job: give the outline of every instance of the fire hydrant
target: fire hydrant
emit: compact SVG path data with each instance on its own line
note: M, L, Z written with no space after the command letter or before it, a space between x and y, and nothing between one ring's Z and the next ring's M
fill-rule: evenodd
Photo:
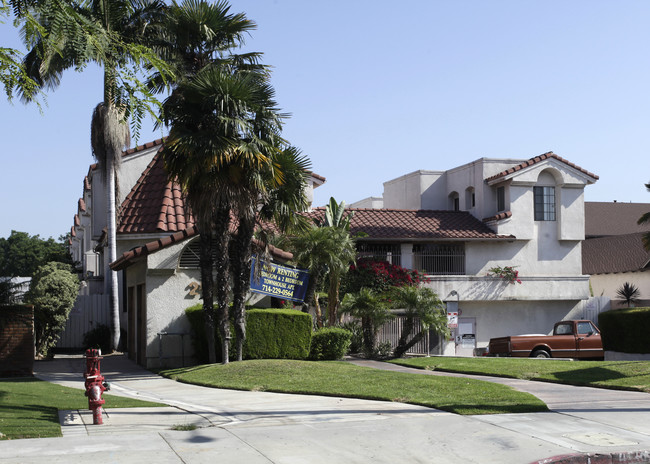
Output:
M86 370L84 374L85 382L85 396L88 396L89 407L93 412L93 425L99 425L103 424L102 415L102 405L106 402L102 397L103 392L110 389L109 385L101 374L100 369L101 350L95 349L89 349L85 351L86 363Z

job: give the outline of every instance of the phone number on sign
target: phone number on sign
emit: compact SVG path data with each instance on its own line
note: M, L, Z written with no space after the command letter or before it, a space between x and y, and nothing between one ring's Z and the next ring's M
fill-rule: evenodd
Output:
M292 297L294 292L290 289L283 289L263 284L262 283L262 288L263 292L265 292L269 294L282 296L287 297Z

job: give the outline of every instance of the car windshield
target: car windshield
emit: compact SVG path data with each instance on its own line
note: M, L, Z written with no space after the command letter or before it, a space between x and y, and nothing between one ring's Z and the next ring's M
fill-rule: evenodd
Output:
M591 323L589 322L579 322L578 325L578 333L581 334L591 334L595 333L595 331Z

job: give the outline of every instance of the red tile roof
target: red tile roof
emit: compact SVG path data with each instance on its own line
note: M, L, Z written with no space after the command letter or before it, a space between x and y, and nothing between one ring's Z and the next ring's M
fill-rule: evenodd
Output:
M457 211L413 210L379 209L365 209L349 208L345 211L353 211L354 215L351 221L351 232L354 234L362 232L368 235L365 239L406 240L478 240L515 239L512 235L506 236L497 234L485 224L467 212ZM320 207L303 214L315 219L323 218L325 208Z
M650 252L643 247L642 237L643 233L628 234L588 239L582 242L582 270L585 275L610 273L631 272L650 268Z
M117 232L122 234L131 233L145 233L176 232L194 227L194 220L185 207L180 186L176 183L168 180L162 157L158 152L154 157L122 204L120 219Z
M86 212L86 204L85 202L81 197L78 201L78 212Z
M125 268L137 261L143 258L151 253L167 247L173 244L178 243L198 235L198 230L194 225L192 227L175 233L171 235L152 241L146 244L132 249L122 254L117 260L110 264L111 269L116 270L120 270ZM293 257L292 253L282 250L269 244L269 251L275 257L285 261L292 259ZM254 240L255 243L259 244L255 238Z
M526 168L547 159L553 158L597 180L598 176L560 157L552 152L549 152L530 159L518 165L508 169L486 179L487 182L495 180Z
M490 217L485 218L481 221L488 223L486 222L491 222L498 221L512 217L512 212L510 211L505 211L507 212L502 212Z

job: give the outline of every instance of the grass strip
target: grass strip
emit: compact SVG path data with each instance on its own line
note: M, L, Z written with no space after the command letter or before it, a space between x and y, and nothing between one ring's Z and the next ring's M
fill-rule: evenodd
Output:
M583 386L650 392L650 361L577 361L524 358L493 358L489 357L475 358L432 357L428 358L416 358L398 359L390 361L395 364L422 369L471 374L507 377L529 380L535 380Z
M321 362L286 360L249 360L225 365L217 364L160 371L161 375L183 382L205 386L228 389L307 394L356 398L399 402L420 405L465 415L537 412L548 410L544 403L532 395L518 391L502 385L469 379L427 376L392 372L357 366L343 362Z
M62 435L58 415L58 410L67 410L88 409L88 401L84 394L84 390L66 387L43 381L30 377L24 378L6 378L0 379L0 431L3 435L0 439L58 437ZM105 394L102 396L106 401L104 408L152 407L165 405Z

